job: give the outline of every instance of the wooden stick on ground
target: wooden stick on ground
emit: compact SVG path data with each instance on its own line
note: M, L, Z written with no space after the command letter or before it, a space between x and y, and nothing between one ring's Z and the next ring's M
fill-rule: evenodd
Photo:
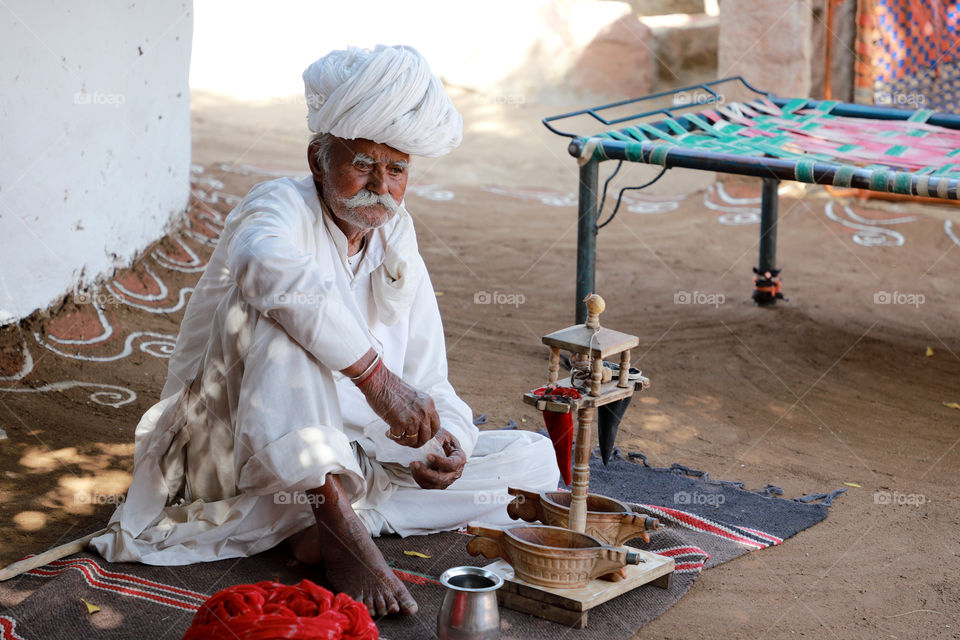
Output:
M0 570L0 582L4 581L36 568L41 567L54 561L85 550L90 541L94 538L107 532L105 528L81 538L55 547L37 555L16 562Z

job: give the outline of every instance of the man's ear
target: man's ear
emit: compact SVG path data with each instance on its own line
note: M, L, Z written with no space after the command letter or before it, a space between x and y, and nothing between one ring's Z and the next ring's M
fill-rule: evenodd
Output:
M319 144L315 142L311 142L307 149L308 163L310 170L316 182L322 182L323 174L323 169L322 164L318 157L318 150Z

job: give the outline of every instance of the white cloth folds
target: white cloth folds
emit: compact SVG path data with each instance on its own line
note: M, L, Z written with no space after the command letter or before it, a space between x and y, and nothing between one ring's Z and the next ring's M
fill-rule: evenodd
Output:
M456 394L448 381L443 329L433 288L415 244L409 214L397 215L371 235L355 275L345 260L346 237L325 219L311 177L296 181L284 179L258 185L227 218L225 231L187 307L161 400L144 414L136 430L134 476L126 499L111 517L107 532L90 543L108 560L175 565L250 555L271 547L315 522L305 490L322 486L329 474L337 475L360 518L373 534L392 530L404 535L447 529L470 520L505 517L506 485L513 484L534 490L555 489L559 477L550 440L536 434L516 432L478 433L470 409ZM420 490L405 467L377 459L377 444L363 435L366 428L386 432L388 426L368 406L362 393L340 371L374 346L381 354L385 366L433 399L442 427L455 436L469 459L462 478L444 491ZM411 264L423 270L419 278L403 284L405 302L392 317L375 301L376 273L383 268L405 281ZM393 238L397 237L396 257L408 267L389 267Z
M425 268L419 255L412 218L402 203L394 217L398 218L385 242L384 258L382 264L371 273L373 298L380 312L380 321L387 325L394 325L409 309L418 290L422 279L425 274Z
M404 153L429 157L444 155L458 146L462 138L462 119L446 92L440 79L432 74L424 57L413 47L377 45L373 51L356 47L332 51L309 66L303 73L308 114L308 127L315 133L330 133L336 137L350 139L364 138L390 146Z

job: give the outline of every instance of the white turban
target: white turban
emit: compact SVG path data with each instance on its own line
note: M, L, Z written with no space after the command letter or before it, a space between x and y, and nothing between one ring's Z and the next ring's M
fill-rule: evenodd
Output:
M310 65L303 73L308 111L308 127L315 133L328 133L344 139L364 138L390 146L404 153L429 157L444 155L458 146L462 138L462 118L453 105L440 80L432 74L424 57L412 47L377 45L374 51L355 47L333 51Z

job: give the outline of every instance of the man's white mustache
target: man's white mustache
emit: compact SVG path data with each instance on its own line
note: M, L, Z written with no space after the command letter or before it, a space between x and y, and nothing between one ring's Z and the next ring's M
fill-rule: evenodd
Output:
M395 211L399 208L399 204L395 201L389 193L379 195L366 189L363 189L353 196L341 201L342 205L349 209L353 209L377 205L383 206L390 211Z

